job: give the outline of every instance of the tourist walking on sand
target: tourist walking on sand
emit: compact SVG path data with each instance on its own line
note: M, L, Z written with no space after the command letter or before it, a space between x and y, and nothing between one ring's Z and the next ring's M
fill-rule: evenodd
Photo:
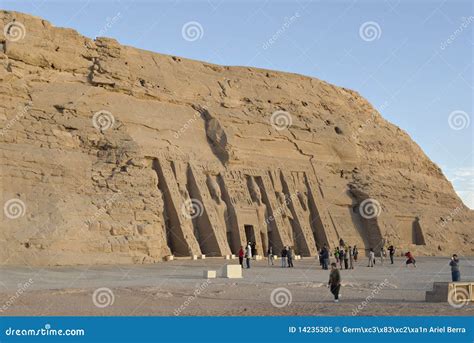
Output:
M348 249L349 261L349 269L354 269L353 262L353 250L351 246L350 245Z
M407 252L405 255L406 259L407 257L406 264L407 268L409 264L413 264L413 265L416 269L416 259L415 261L414 257L411 252Z
M390 245L388 249L390 258L391 264L394 264L394 259L395 249L393 245Z
M354 261L357 262L358 258L358 250L356 245L354 245L353 250Z
M339 249L339 261L340 269L344 268L343 267L343 262L345 257L343 256L345 255L344 250L341 246Z
M283 248L281 254L281 260L282 258L281 267L283 268L287 266L287 253L288 251L286 246L284 247Z
M339 299L339 293L341 285L341 279L339 271L337 268L337 264L333 262L332 264L331 262L331 269L329 277L328 287L329 287L331 292L334 296L334 302L338 303Z
M454 253L449 264L451 266L452 282L457 282L461 281L461 277L459 265L459 260L457 255L455 254Z
M375 258L375 254L372 248L370 248L369 255L368 267L374 267Z
M273 250L272 246L269 246L267 253L268 264L269 266L271 262L271 265L274 265Z
M245 253L243 247L244 246L240 246L239 253L238 251L239 262L242 268L243 268L243 261Z
M287 256L288 266L289 268L293 268L294 267L293 264L293 251L291 247L289 247L287 251Z
M323 270L328 270L329 264L329 249L325 243L322 249L322 255L321 253L323 264Z
M249 243L246 248L245 254L246 260L247 269L250 269L250 261L252 257L252 251L250 243Z
M349 249L346 247L344 251L344 267L346 270L349 269Z
M382 246L380 251L380 255L381 265L383 265L384 261L384 256L385 258L386 252L384 246Z

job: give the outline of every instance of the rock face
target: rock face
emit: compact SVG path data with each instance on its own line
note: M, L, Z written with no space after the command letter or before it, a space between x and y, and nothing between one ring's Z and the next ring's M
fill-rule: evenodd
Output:
M115 263L148 263L160 261L167 255L184 256L200 255L215 256L234 254L248 241L256 242L257 252L263 254L270 244L276 254L286 245L294 246L297 254L312 256L326 243L333 247L342 239L360 249L379 248L384 243L420 254L472 253L473 213L463 205L442 173L404 131L384 120L370 104L355 92L305 76L245 67L226 67L158 54L121 45L108 38L89 39L70 29L56 28L42 19L4 10L0 15L2 31L0 38L0 171L3 207L0 235L0 263L37 265Z

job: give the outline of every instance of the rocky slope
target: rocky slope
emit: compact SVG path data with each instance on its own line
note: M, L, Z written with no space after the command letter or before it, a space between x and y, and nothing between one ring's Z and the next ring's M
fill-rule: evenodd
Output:
M337 245L340 239L361 249L379 249L382 244L394 244L402 251L411 250L419 254L472 254L473 213L464 206L441 171L410 138L404 131L383 119L371 105L356 92L305 76L246 67L225 67L126 47L109 38L89 39L70 29L58 28L39 18L19 13L2 11L0 17L0 75L0 173L3 205L0 235L0 264L48 264L145 263L160 261L166 256L220 256L235 253L248 240L256 242L259 255L271 245L276 253L284 245L294 246L297 253L311 257L324 244Z

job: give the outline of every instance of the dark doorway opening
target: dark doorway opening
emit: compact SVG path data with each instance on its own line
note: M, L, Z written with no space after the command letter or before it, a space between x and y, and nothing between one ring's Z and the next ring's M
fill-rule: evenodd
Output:
M256 240L255 239L255 234L253 225L244 225L245 233L247 242L252 242L253 244Z

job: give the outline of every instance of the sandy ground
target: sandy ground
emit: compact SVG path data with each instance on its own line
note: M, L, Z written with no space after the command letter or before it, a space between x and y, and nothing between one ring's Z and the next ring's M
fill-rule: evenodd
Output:
M295 267L283 269L275 261L275 266L268 266L266 261L252 261L252 268L244 271L244 279L203 279L202 274L205 269L220 271L225 264L238 262L217 258L194 261L180 260L152 265L119 266L59 267L40 269L20 267L0 267L0 315L40 315L145 316L242 315L246 316L279 315L465 315L474 316L474 304L469 304L458 310L447 303L425 303L425 291L432 289L434 281L450 281L449 258L418 258L417 268L407 268L401 258L395 260L395 265L377 263L375 268L367 268L365 260L359 262L354 270L341 270L343 284L340 303L333 303L332 296L326 286L329 272L321 270L318 261L310 258L295 262ZM462 263L462 281L474 280L474 258L463 258Z

